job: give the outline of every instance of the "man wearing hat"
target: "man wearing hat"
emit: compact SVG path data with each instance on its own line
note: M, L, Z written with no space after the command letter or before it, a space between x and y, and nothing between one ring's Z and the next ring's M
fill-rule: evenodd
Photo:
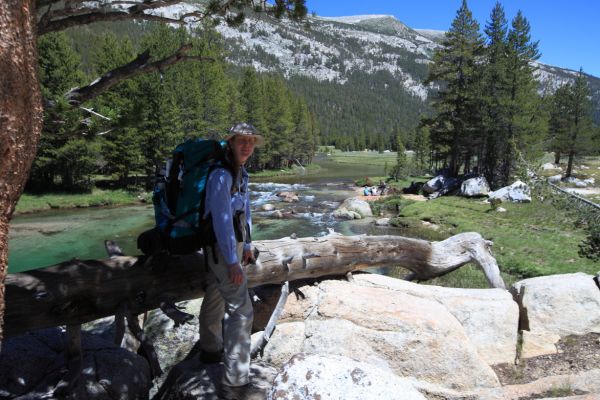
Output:
M247 287L247 279L244 267L254 261L250 243L251 218L248 185L249 178L244 166L256 147L264 144L264 139L253 126L247 123L237 123L230 130L226 139L227 143L226 158L229 165L217 168L209 175L206 190L205 218L211 218L216 240L215 245L208 248L206 256L208 267L207 286L200 313L200 334L201 360L206 363L224 362L223 393L226 398L230 395L235 398L248 388L250 360L250 336L253 319L253 310Z

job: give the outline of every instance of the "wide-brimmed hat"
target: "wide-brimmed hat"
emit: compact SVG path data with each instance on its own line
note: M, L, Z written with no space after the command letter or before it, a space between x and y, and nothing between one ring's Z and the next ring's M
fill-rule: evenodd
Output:
M258 134L256 128L252 125L248 123L237 123L230 128L229 133L225 139L225 140L229 140L235 136L247 136L255 138L255 146L259 147L264 144L264 139L262 135Z

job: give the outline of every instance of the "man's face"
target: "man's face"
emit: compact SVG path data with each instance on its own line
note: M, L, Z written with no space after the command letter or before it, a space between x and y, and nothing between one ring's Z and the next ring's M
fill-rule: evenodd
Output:
M247 160L253 153L256 141L256 138L251 136L236 135L230 141L234 156L236 160L240 165L244 165Z

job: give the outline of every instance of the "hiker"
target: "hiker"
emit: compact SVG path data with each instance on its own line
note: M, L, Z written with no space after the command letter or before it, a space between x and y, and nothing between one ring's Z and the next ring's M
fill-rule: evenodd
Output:
M387 188L387 186L384 180L380 180L378 188L379 189L379 193L380 195L384 195Z
M216 241L215 245L208 247L205 256L208 264L207 285L200 313L200 359L206 363L216 363L222 360L224 364L223 389L226 393L248 389L250 360L250 335L253 319L253 310L247 287L247 278L243 267L255 261L250 246L251 240L250 236L251 222L248 185L248 174L243 166L252 154L255 147L263 144L263 138L252 125L245 123L238 123L231 128L227 137L226 158L232 169L218 167L208 177L206 192L205 218L211 218Z

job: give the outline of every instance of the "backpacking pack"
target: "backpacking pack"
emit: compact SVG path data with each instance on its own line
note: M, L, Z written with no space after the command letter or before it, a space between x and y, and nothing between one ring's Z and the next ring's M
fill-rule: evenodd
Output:
M210 216L204 220L206 189L207 180L210 173L215 167L222 167L229 168L225 158L225 146L226 142L209 139L190 139L177 146L167 164L163 174L159 174L153 194L153 199L155 219L155 227L141 234L138 238L138 248L145 254L150 255L163 251L167 251L172 254L189 254L214 243L215 239Z

